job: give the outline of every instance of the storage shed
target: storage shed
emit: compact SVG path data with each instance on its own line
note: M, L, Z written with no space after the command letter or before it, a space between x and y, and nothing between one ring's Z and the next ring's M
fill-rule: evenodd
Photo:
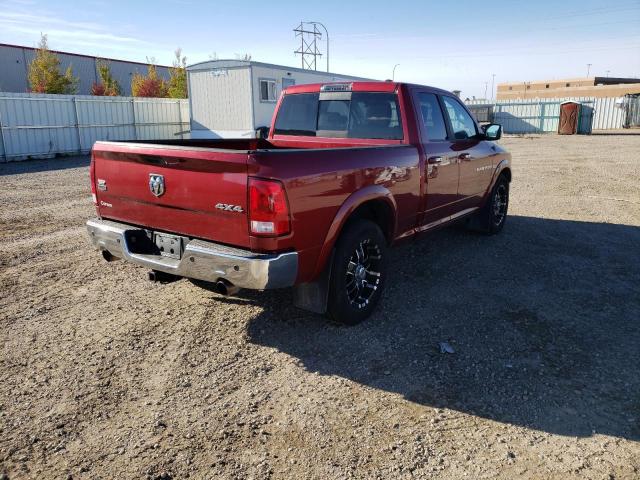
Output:
M253 137L257 128L270 126L272 116L281 91L290 85L329 82L368 80L357 77L251 61L235 60L212 60L192 65L187 68L190 109L190 120L191 138L228 138Z

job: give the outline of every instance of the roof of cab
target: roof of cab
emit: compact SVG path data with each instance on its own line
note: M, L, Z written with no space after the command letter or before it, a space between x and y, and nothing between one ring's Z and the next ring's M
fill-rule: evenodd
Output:
M350 91L367 91L390 92L394 92L399 84L395 82L367 81L355 81L353 82L332 82L295 85L286 88L286 93L313 93L320 92L321 88L326 85L351 85Z
M326 85L351 85L349 91L360 92L394 92L403 85L409 88L420 88L436 92L452 95L452 93L438 88L429 86L389 81L355 81L353 82L335 82L319 83L295 85L287 87L285 92L286 94L309 93L315 93L320 92L322 87Z

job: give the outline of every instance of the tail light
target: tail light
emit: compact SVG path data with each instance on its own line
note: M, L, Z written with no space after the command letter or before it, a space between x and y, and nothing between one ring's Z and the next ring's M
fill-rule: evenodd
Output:
M290 231L290 219L288 203L285 190L283 184L279 181L254 178L250 177L248 181L249 203L249 224L251 234L262 236L279 236L288 234Z
M93 202L96 206L97 204L96 186L95 169L95 161L94 156L92 151L91 155L90 168L90 174L91 190Z

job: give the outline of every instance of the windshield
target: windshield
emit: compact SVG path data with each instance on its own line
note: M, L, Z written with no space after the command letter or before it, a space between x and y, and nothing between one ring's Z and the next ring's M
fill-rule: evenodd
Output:
M335 99L323 99L316 93L286 95L281 103L275 124L275 134L340 138L381 139L402 140L403 134L397 95L393 93L355 92L348 97L340 96Z

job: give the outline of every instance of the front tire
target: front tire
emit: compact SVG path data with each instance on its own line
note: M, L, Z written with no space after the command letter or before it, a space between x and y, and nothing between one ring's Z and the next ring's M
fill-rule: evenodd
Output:
M501 175L496 182L485 205L475 216L470 219L469 225L471 228L479 230L489 235L498 234L503 228L507 217L509 198L509 181L505 175Z
M379 226L370 220L360 219L347 225L338 241L333 258L327 312L329 317L336 322L348 325L354 325L361 322L371 315L379 300L385 284L387 275L386 261L387 251L387 241Z

